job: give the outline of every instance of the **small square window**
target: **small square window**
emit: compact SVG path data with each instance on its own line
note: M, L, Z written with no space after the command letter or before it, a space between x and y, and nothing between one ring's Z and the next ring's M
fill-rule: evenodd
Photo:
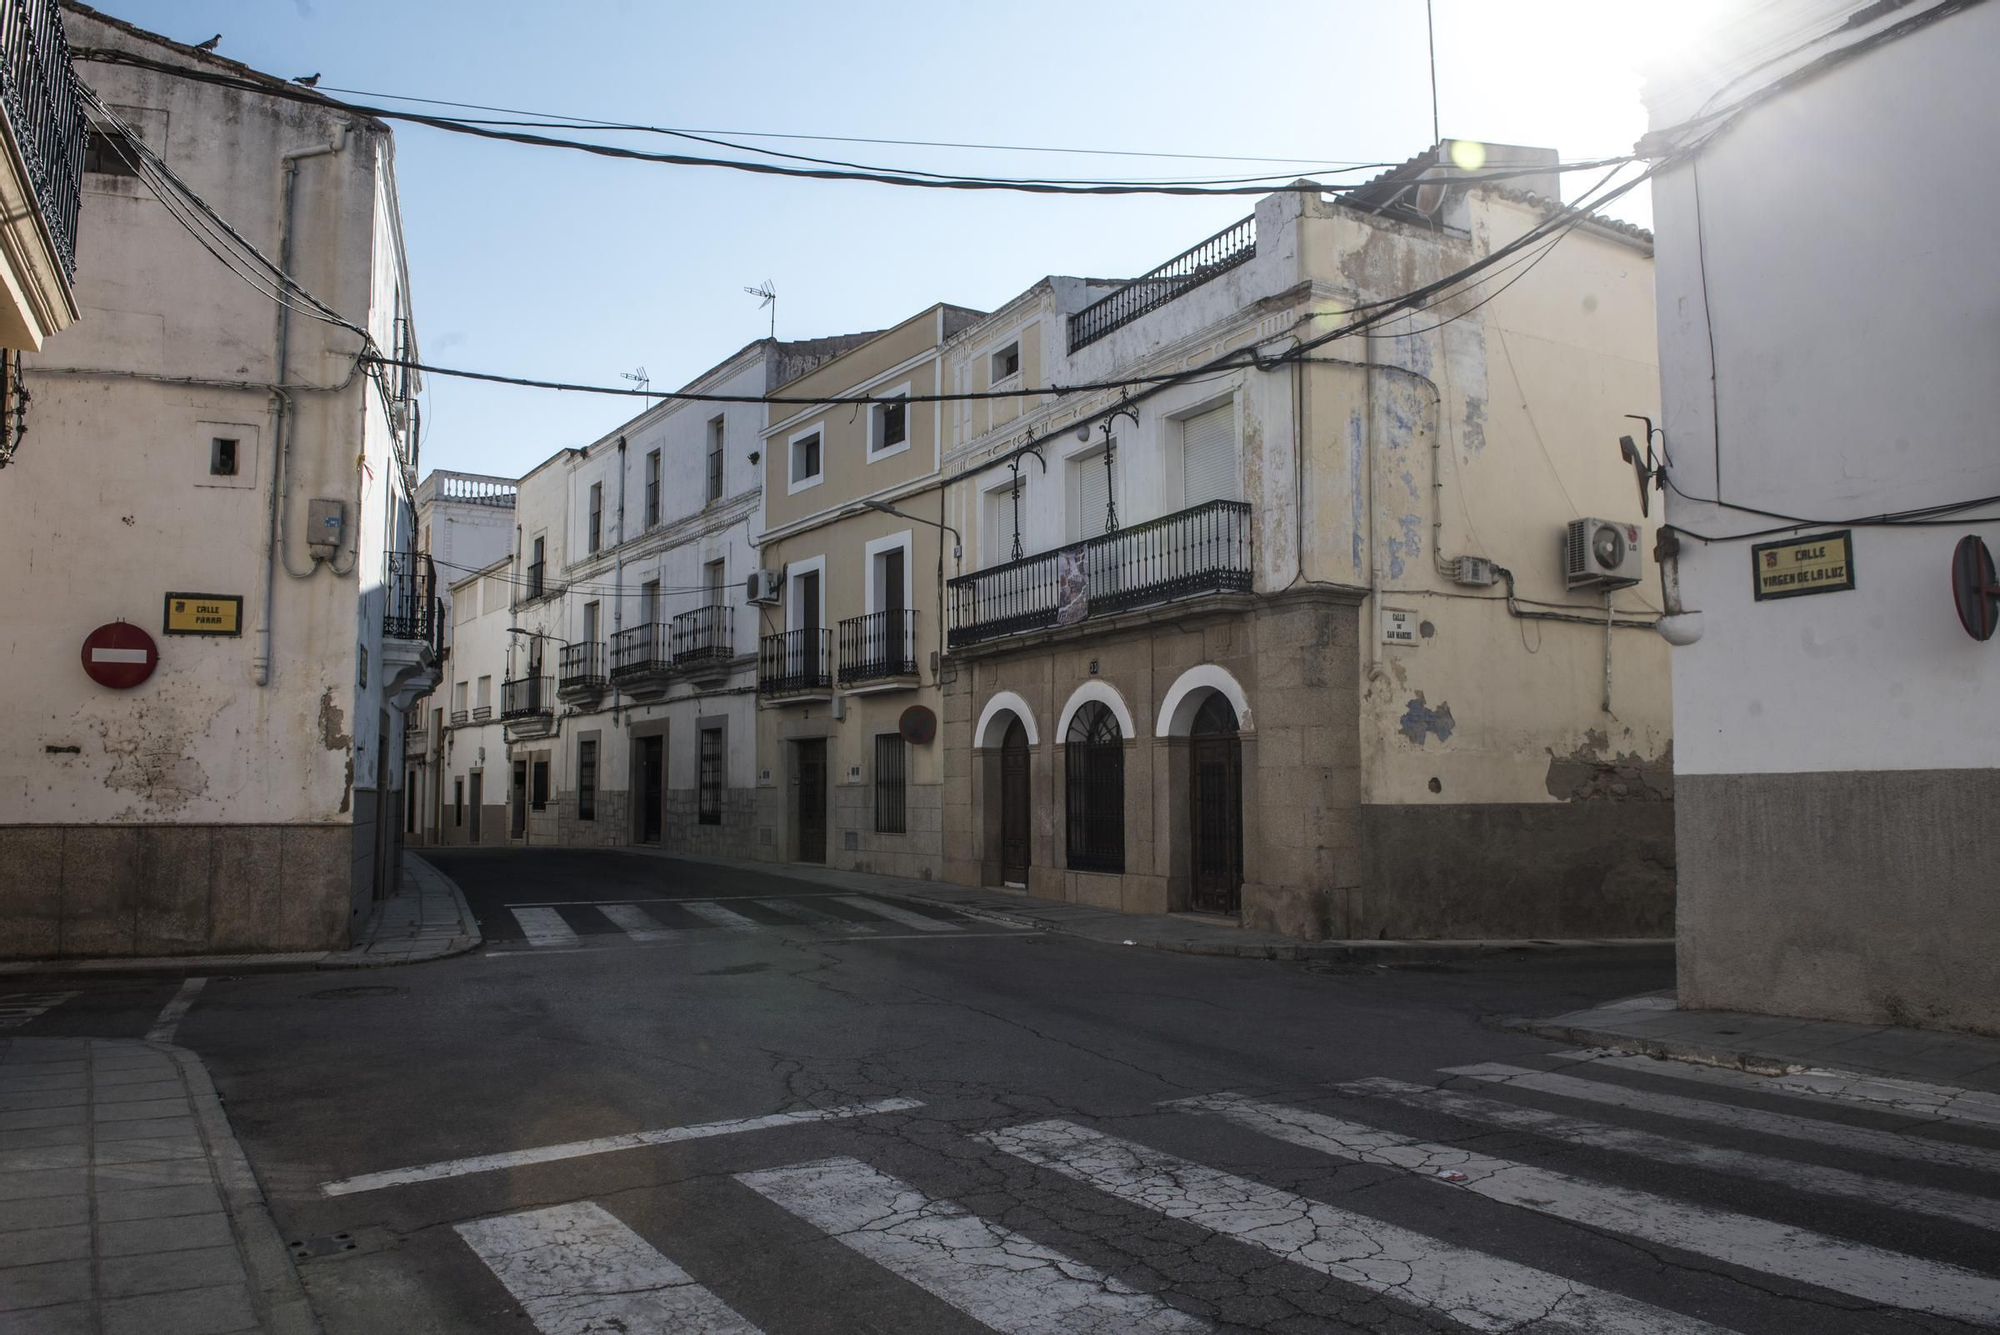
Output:
M991 359L991 380L996 383L1017 375L1020 371L1020 354L1019 345L1016 341L993 353Z
M210 476L233 477L237 475L239 466L238 460L239 440L235 438L215 437L211 440Z
M123 131L107 126L92 125L86 129L83 167L85 172L105 175L135 177L139 175L139 154L129 138Z
M791 479L794 484L817 478L821 471L821 437L817 431L792 442Z
M873 405L873 428L870 446L872 452L882 452L907 443L907 402L900 398Z

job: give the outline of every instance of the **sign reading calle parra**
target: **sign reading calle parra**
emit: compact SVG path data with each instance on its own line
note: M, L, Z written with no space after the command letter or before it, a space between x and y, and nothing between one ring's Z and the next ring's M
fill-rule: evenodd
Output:
M1851 545L1851 531L1846 530L1752 546L1755 599L1764 600L1854 589L1855 585Z
M169 635L239 636L241 632L242 596L170 592L165 595L164 632Z

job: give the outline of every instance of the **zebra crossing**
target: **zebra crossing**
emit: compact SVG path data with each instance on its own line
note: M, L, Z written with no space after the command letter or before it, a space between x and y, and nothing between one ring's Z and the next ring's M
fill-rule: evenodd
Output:
M20 993L0 996L0 1030L23 1027L51 1009L79 995L76 990Z
M1783 1330L1874 1330L1919 1313L1925 1330L1995 1329L2000 1311L2000 1129L1982 1118L1990 1096L1926 1085L1930 1117L1880 1105L1871 1092L1847 1102L1777 1079L1583 1053L1553 1055L1559 1070L1489 1063L1440 1069L1434 1084L1375 1077L1269 1096L1223 1092L1162 1102L1155 1118L1123 1119L1114 1130L1059 1116L960 1132L966 1156L1003 1167L1010 1202L990 1216L857 1153L787 1159L774 1141L773 1165L730 1174L731 1188L758 1196L849 1254L1003 1335L1191 1335L1244 1320L1218 1292L1224 1254L1240 1248L1272 1265L1317 1276L1357 1303L1387 1304L1431 1328L1544 1335L1713 1335ZM455 1230L545 1335L606 1331L754 1335L787 1327L741 1315L760 1296L733 1292L728 1271L704 1273L672 1233L643 1237L602 1202L581 1202L466 1221ZM1075 1256L1034 1235L1052 1194L1104 1225L1106 1242L1136 1231L1118 1212L1182 1231L1187 1277L1129 1247ZM825 1122L922 1108L907 1098L827 1111ZM1941 1227L1948 1242L1926 1257L1885 1245L1890 1237L1930 1237ZM1529 1235L1530 1216L1556 1240L1529 1253L1493 1239ZM745 1120L739 1129L778 1137L799 1113ZM1275 1170L1245 1168L1292 1150L1320 1168ZM1549 1146L1583 1147L1559 1169L1542 1165ZM1600 1260L1607 1238L1635 1248L1609 1269ZM1608 1106L1651 1124L1626 1127L1591 1115ZM1182 1152L1195 1128L1206 1132L1198 1159ZM1759 1295L1755 1315L1732 1315L1746 1292ZM724 1134L719 1123L655 1137ZM1769 1218L1742 1210L1744 1182ZM1757 1149L1714 1143L1748 1133ZM1938 1185L1940 1169L1959 1176L1960 1187ZM1597 1247L1597 1265L1575 1257Z
M600 944L656 944L780 934L840 939L948 936L965 932L968 921L946 909L921 910L862 895L829 893L824 895L723 898L661 898L592 903L558 903L508 906L509 923L520 934L505 933L495 943L500 949L569 950Z

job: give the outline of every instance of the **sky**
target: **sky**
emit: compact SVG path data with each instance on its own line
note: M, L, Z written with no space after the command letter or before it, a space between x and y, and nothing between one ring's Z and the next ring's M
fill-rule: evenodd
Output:
M779 150L931 171L1100 178L1256 174L1405 159L1432 143L1432 107L1423 0L1118 1L913 4L768 0L756 5L645 3L635 0L99 0L106 12L187 43L223 34L219 53L280 77L320 74L321 88L438 99L683 129L1285 158L1263 163L754 139ZM748 285L776 284L776 334L798 339L889 326L941 300L991 310L1050 272L1121 278L1142 273L1252 211L1249 198L1045 197L770 178L708 168L657 166L475 139L410 124L396 127L397 169L422 356L437 365L616 387L643 366L655 389L677 388L771 329ZM1556 147L1566 160L1628 152L1645 128L1638 67L1649 32L1638 0L1435 0L1438 111L1444 136ZM421 466L516 476L563 448L588 444L639 410L639 401L430 378L426 386ZM1651 220L1642 187L1613 211L1643 225ZM654 135L622 139L658 151L713 151Z

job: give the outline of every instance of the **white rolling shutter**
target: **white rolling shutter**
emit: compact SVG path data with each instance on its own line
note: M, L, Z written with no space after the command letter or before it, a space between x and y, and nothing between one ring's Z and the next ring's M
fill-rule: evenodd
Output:
M1193 507L1217 499L1239 499L1236 464L1237 454L1233 404L1226 403L1220 407L1184 420L1181 424L1183 448L1183 507Z
M1106 519L1110 493L1103 452L1099 451L1075 460L1078 511L1074 528L1078 540L1101 536L1106 530Z

